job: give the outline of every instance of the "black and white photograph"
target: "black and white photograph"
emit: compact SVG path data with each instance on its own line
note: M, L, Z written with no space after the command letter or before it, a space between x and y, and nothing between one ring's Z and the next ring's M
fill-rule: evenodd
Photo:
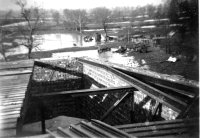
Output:
M137 138L147 137L160 138L199 138L199 0L193 0L0 0L0 138Z

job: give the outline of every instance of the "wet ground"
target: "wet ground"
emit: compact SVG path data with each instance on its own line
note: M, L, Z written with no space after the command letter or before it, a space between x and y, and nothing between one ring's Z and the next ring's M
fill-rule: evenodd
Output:
M94 46L90 47L75 47L60 49L52 50L50 51L36 52L32 54L32 57L37 59L46 58L56 58L54 59L60 58L81 57L88 57L93 59L97 59L106 62L110 62L129 67L142 69L160 73L163 74L173 75L174 78L178 80L183 78L198 81L199 79L199 67L198 60L193 62L193 61L184 58L180 58L177 62L173 63L174 62L167 62L167 59L172 55L166 54L164 50L158 47L151 47L149 48L147 53L142 53L131 51L130 50L123 54L119 53L115 53L114 51L116 51L118 46L116 44L115 48L111 48L111 51L104 52L99 54L97 51L98 47ZM9 57L9 61L11 61L27 59L27 55L23 54L19 55L17 55Z
M114 52L118 49L116 48L111 48L111 51L101 53L100 55L96 50L81 51L73 52L52 53L52 58L60 58L81 57L88 57L106 62L109 62L117 64L124 66L135 68L139 68L156 72L164 74L172 75L174 79L178 80L184 78L198 81L199 79L199 74L198 70L199 66L198 61L191 61L187 59L181 58L179 59L175 62L169 62L167 61L168 59L171 55L164 53L166 52L158 47L150 47L147 53L141 53L133 51L127 51L127 52L123 54Z
M198 61L192 62L185 59L181 59L174 63L170 62L165 62L171 55L166 54L164 50L157 47L150 47L147 53L141 53L128 50L125 54L115 53L119 45L112 43L113 47L110 51L99 54L97 51L96 43L93 36L93 41L89 42L80 41L81 37L79 33L54 33L50 32L49 34L42 34L41 43L40 47L38 49L34 49L33 52L32 57L37 59L38 58L62 58L77 57L81 57L85 56L96 59L99 59L106 62L110 62L118 64L125 66L136 68L140 68L164 74L175 75L180 78L183 77L194 80L199 80L198 75L199 77L198 68ZM11 57L8 57L8 61L27 59L27 50L23 45L18 47L10 48L6 55ZM113 30L109 30L114 34L120 30L111 29ZM93 35L96 30L92 30L93 32L89 35ZM12 41L18 41L17 38ZM102 42L104 41L102 36Z

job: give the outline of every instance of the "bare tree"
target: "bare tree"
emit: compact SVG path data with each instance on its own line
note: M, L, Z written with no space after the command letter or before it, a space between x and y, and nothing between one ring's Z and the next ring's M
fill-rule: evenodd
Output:
M17 0L16 3L20 8L21 10L21 16L25 21L25 25L18 25L18 29L19 33L21 33L23 37L23 39L20 44L25 46L28 50L28 56L29 60L31 57L31 53L34 47L35 48L39 48L37 47L41 44L37 41L39 39L36 37L36 33L40 28L43 23L43 18L41 10L37 7L26 8L27 2L24 0Z
M156 7L152 5L151 6L150 4L146 6L147 10L147 14L148 14L150 18L155 17Z
M6 62L7 62L7 58L6 53L8 50L8 49L5 45L4 43L7 36L11 34L8 34L12 32L7 29L9 28L0 27L0 52ZM7 11L3 17L2 21L0 25L3 25L11 23L11 18L13 18L13 12L14 11L10 10L8 11Z
M96 22L101 24L105 32L106 35L106 39L108 35L107 34L107 23L109 18L111 14L111 11L108 9L104 7L97 7L99 8L94 8L91 13L91 14Z
M52 14L53 20L57 23L55 24L59 25L60 17L60 13L57 11L53 11Z
M75 24L76 28L77 31L79 27L80 33L82 33L82 28L85 24L87 20L87 14L86 10L80 9L73 10L65 9L64 12L64 16L66 21L69 22L73 22Z

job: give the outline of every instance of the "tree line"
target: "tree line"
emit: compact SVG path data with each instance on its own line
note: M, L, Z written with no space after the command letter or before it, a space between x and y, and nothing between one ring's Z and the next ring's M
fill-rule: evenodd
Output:
M82 34L82 28L87 24L99 24L104 30L107 37L107 22L131 21L135 21L140 19L136 17L144 17L147 19L157 19L166 18L170 19L170 23L174 24L182 22L183 26L179 30L182 35L181 41L185 39L187 30L189 30L194 37L198 36L198 0L167 0L163 3L159 5L148 5L141 7L118 7L110 9L103 7L97 7L89 10L81 9L64 9L63 11L51 10L45 10L40 8L36 6L29 8L27 4L26 0L16 0L16 4L20 9L20 14L19 18L21 18L26 22L26 26L18 26L18 33L24 36L24 40L21 44L28 48L28 58L31 58L30 54L31 54L33 48L36 48L39 44L35 42L36 37L33 37L40 28L41 28L42 24L45 24L45 20L48 18L52 19L57 25L72 26L74 30L79 30ZM9 11L4 15L6 22L12 15L13 11ZM1 36L3 36L2 30L1 28ZM3 37L0 38L1 42ZM6 50L0 50L1 52Z

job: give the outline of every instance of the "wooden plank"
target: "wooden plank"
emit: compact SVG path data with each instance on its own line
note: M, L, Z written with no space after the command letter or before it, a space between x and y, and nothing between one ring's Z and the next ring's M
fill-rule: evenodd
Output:
M148 96L146 96L139 104L138 106L141 107L143 107L147 102L151 100L152 99Z
M83 130L85 129L83 129L78 125L76 126L72 124L70 126L70 130L74 132L80 136L81 137L93 138L96 136L94 135L93 134L86 131ZM68 134L69 134L69 133L68 132Z
M32 73L32 69L28 70L19 70L15 71L17 70L13 71L0 71L0 77L3 76L9 76L18 75L31 74Z
M17 97L15 98L20 97L24 97L26 92L27 91L20 91L16 93L12 92L8 93L10 92L6 93L0 94L0 99L2 100L11 99Z
M5 112L1 112L0 115L0 116L4 116L16 114L20 114L20 110L16 110L16 111Z
M14 102L4 103L0 105L3 106L12 105L21 104L24 102L22 101L16 101Z
M126 74L138 79L146 83L158 85L167 86L168 88L172 88L185 91L198 94L199 90L199 85L197 82L195 85L191 83L181 81L180 83L180 81L178 82L172 81L166 78L164 80L164 78L159 75L161 74L156 74L155 72L153 73L157 76L152 76L151 77L152 73L150 74L142 74L143 72L142 73L136 72L126 69L126 70L119 67L113 67L116 69L123 72L123 73L127 73ZM159 76L161 77L156 77Z
M8 110L20 107L21 109L21 104L18 104L14 105L6 105L4 106L0 105L0 107L1 111Z
M14 93L15 90L17 91L16 94L19 92L20 93L24 91L25 93L27 89L26 87L19 88L17 89L12 89L12 86L9 90L9 87L8 89L0 90L0 95L3 94L1 95L9 93Z
M126 74L112 68L98 63L82 59L78 58L78 62L82 63L83 64L89 64L97 67L102 68L111 72L117 75L123 79L129 82L130 85L137 89L145 94L146 94L152 98L165 105L175 111L179 113L183 110L184 110L187 105L188 104L179 99L175 98L174 97L163 92L141 81Z
M105 130L101 129L100 128L93 125L91 124L93 123L88 122L90 123L86 123L83 121L81 121L81 125L83 125L91 131L99 135L100 135L100 137L104 138L102 137L112 138L113 136L113 135L109 133Z
M17 98L7 99L1 100L1 102L0 103L3 104L11 102L14 102L23 101L24 97L19 97L21 98Z
M161 103L157 102L156 101L155 107L152 112L152 117L148 120L152 121L156 115L157 111L159 110L159 106L162 106ZM163 107L161 107L161 108L162 108Z
M130 138L130 135L126 133L123 133L125 132L118 130L120 129L116 129L116 128L109 125L105 123L98 120L92 119L91 118L91 123L94 125L99 127L110 132L110 133L114 134L118 137Z
M0 91L0 95L14 94L16 94L24 92L25 93L27 89L28 88L24 88L12 89L12 87L9 89L5 89Z
M16 122L11 123L3 124L4 125L0 126L0 129L3 129L1 130L6 129L12 129L16 128Z
M124 78L127 78L131 83L132 81L132 86L139 90L145 94L156 100L161 103L166 105L168 107L180 113L182 109L184 109L187 105L186 103L178 99L173 97L173 96L167 94L149 85L136 79L125 74L124 74L120 76L124 76Z
M7 113L7 112L20 111L21 109L21 107L14 107L16 108L11 108L7 109L7 107L5 111L5 109L0 111L2 112L0 114Z
M161 137L165 135L170 135L174 134L174 137L177 135L185 133L188 131L188 128L178 128L174 129L164 130L156 131L152 131L148 132L150 131L146 132L136 133L132 133L133 136L140 137L147 137L160 136Z
M18 81L14 81L10 80L8 81L0 82L0 84L6 87L7 86L8 87L14 85L18 85L26 83L28 85L29 80L21 80L19 79Z
M30 79L24 80L26 79L19 79L16 81L12 80L8 80L3 82L0 82L1 85L6 87L7 86L8 87L13 85L17 85L24 84L24 83L28 84L29 80Z
M4 97L2 96L0 98L1 101L4 101L4 102L8 100L10 101L10 100L14 100L16 98L16 99L22 99L25 98L25 93L24 94L20 94L20 95L18 94L18 95L15 95L13 96L13 95L9 95L7 96L6 94ZM9 96L9 97L8 97Z
M183 134L174 135L172 134L171 136L171 134L163 136L156 136L153 138L161 138L159 137L166 138L194 138L194 137L198 138L197 134L196 136L192 134L193 135L186 133L181 133Z
M16 93L13 92L0 94L0 99L8 98L19 97L24 97L24 96L26 92L27 91L20 91Z
M10 97L11 99L16 97L17 98L21 97L25 98L25 92L20 92L22 93L12 94L8 94L0 95L0 100L3 100L7 98L9 99Z
M10 123L16 123L17 122L17 118L13 118L9 119L1 120L0 125L1 127L3 124Z
M130 115L131 123L134 123L135 121L135 95L134 97L135 93L136 92L132 92L131 95L131 101L130 99L131 103Z
M6 80L18 81L21 80L29 80L31 74L20 74L22 75L17 75L5 76L1 76L0 79L1 77L0 82L4 82Z
M168 124L176 124L186 122L195 122L199 120L196 118L192 118L194 119L183 119L185 120L181 119L171 120L160 121L148 122L142 123L130 124L122 125L114 126L118 129L123 129L136 128L141 127L156 126Z
M182 90L168 86L161 84L154 84L160 87L162 87L166 89L168 89L180 94L187 96L191 98L194 98L195 97L195 93L190 92L183 90Z
M49 131L51 130L46 129L46 132L48 133L47 136L48 134L47 138L51 137L56 138L62 137L54 132ZM57 131L59 128L58 126L58 128Z
M7 92L13 90L17 91L20 90L26 90L27 89L27 85L16 87L12 87L12 85L10 85L10 88L7 86L1 89L0 90L2 92Z
M94 89L78 90L67 91L57 92L44 93L38 94L32 94L32 96L37 97L42 97L40 98L44 97L42 98L49 96L64 95L71 95L75 97L77 96L92 95L99 94L112 93L119 92L119 90L127 91L131 91L130 92L135 90L135 88L130 86L123 86L125 87L120 87L106 88Z
M117 107L119 107L117 106L121 104L119 103L121 103L129 97L131 95L128 93L126 93L112 105L101 118L100 120L102 121L106 119L110 113L112 113L113 110Z
M25 84L17 85L3 86L1 86L0 91L4 91L5 90L6 92L7 89L11 89L11 88L16 90L17 89L26 89L27 87L27 83L23 83Z
M32 68L34 63L34 60L19 60L21 61L7 62L1 62L0 65L0 70L12 69L21 68Z
M21 115L19 114L11 114L13 115L3 116L1 117L0 120L1 121L9 119L17 118Z
M11 79L13 78L5 80L1 80L0 79L0 84L5 84L1 86L3 86L2 90L5 86L5 88L10 86L19 85L23 85L21 86L26 85L27 85L29 81L30 76L26 77L28 78L22 78L24 77L20 78L21 77L14 79L15 78ZM21 76L20 74L19 76ZM0 78L1 79L1 76Z
M124 129L125 132L130 133L135 133L151 131L157 131L170 129L179 128L184 128L192 126L194 126L194 124L187 124L183 123L179 123L177 124L168 124L156 126L149 126L134 128Z
M22 91L18 91L15 93L14 91L3 93L0 94L0 98L1 97L6 99L7 97L9 99L11 97L16 97L23 96L26 92L26 90Z
M0 95L14 94L23 93L21 92L25 93L27 89L25 88L20 88L22 89L18 88L20 89L14 89L10 88L12 89L7 89L0 91Z
M177 117L180 118L186 118L189 113L192 109L194 107L196 107L194 106L199 104L199 95L197 95L186 109L182 114Z
M76 137L79 138L79 136L71 131L69 131L68 129L64 129L60 127L57 128L57 133L62 135L62 136L64 136L64 137L72 137L72 138L74 137L74 138ZM53 136L55 136L55 134L53 134ZM61 136L59 136L60 138ZM56 135L56 136L58 136ZM52 134L51 135L52 135Z
M6 80L10 80L15 81L22 80L26 79L24 80L29 80L30 76L30 74L21 74L23 75L19 75L5 76L1 76L0 79L1 77L0 82L4 82Z

